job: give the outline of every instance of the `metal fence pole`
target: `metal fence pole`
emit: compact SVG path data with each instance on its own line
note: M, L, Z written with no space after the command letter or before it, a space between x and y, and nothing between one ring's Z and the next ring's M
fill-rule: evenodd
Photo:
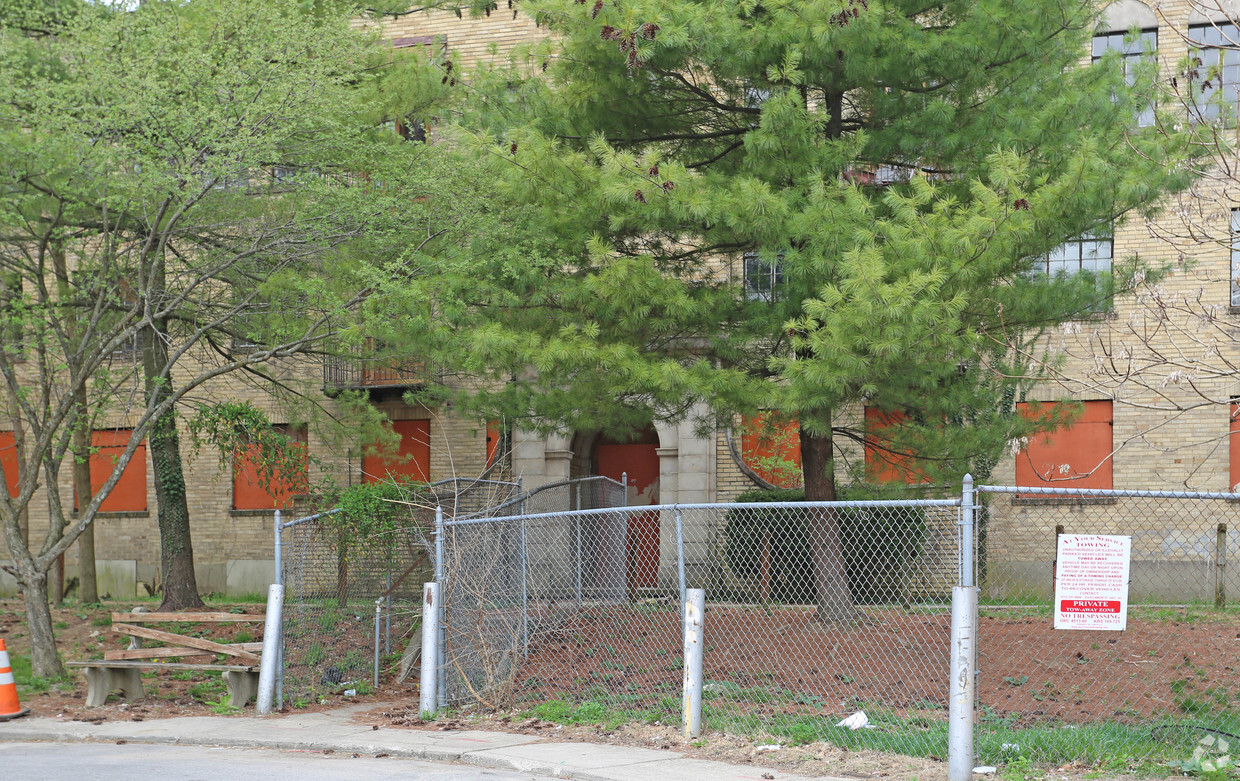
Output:
M257 697L256 712L261 715L271 714L278 665L278 646L280 633L278 629L282 622L283 585L272 583L269 587L265 622L262 661L259 672L259 686Z
M432 689L435 693L438 707L447 707L446 666L446 640L444 623L447 618L447 612L442 603L447 591L444 571L445 565L444 559L445 533L443 507L437 505L435 519L435 544L436 548L435 571L436 590L433 615L434 621L434 632L431 655L434 659L436 674L436 682ZM423 645L423 653L424 659L428 652L427 646Z
M677 507L674 511L679 587L681 614L683 619L686 614L687 596L687 587L685 565L683 533L683 518L681 509ZM682 622L682 630L685 627Z
M382 609L384 598L375 599L374 640L373 663L373 684L376 689L379 684L380 650L380 643L382 619Z
M975 643L978 589L972 586L955 586L952 592L948 741L948 781L972 781L974 765L974 722L975 682L974 673L976 654Z
M701 735L703 679L704 618L705 601L703 589L693 589L688 592L682 613L684 668L682 690L682 707L684 735L686 740L695 738Z
M967 473L963 478L960 520L960 570L958 583L962 586L974 586L974 549L975 539L974 526L975 522L974 509L975 495L973 477Z
M440 587L438 583L424 583L422 605L422 650L419 709L423 718L430 718L435 715L440 693L436 691L441 668L437 652L437 639L439 623Z
M1226 586L1225 579L1227 559L1227 524L1219 523L1216 529L1215 589L1214 602L1216 609L1224 609L1226 605Z
M528 657L529 645L529 610L528 587L528 566L526 524L524 515L520 522L521 585L522 599L522 630L523 656Z
M274 583L283 585L282 558L282 519L281 512L278 508L274 513Z

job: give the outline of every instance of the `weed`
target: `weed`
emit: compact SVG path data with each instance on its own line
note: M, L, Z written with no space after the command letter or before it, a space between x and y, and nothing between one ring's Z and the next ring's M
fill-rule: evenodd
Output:
M242 709L228 703L228 695L225 694L220 696L218 700L209 704L209 709L214 713L220 715L232 715L241 713Z
M1004 683L1014 687L1019 687L1028 682L1029 678L1027 675L1022 675L1018 677L1004 677L1003 679Z
M94 617L91 621L91 625L97 627L102 627L111 625L112 622L110 616L104 616Z
M62 621L56 621L53 625L55 629L61 630L66 629L70 626L68 622Z
M254 641L254 637L253 634L247 631L240 631L235 635L234 640L235 643L249 643Z

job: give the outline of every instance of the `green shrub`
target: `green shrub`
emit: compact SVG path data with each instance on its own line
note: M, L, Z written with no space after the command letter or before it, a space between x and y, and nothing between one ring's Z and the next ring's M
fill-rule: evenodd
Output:
M761 577L764 547L769 539L771 600L784 603L811 603L815 600L813 554L810 541L811 523L822 516L822 510L807 511L796 507L764 510L731 510L726 517L724 554L727 565L735 575L747 579ZM864 604L884 603L900 597L898 577L908 563L922 552L925 528L922 512L915 508L884 507L880 508L840 508L835 511L846 570L855 601ZM738 503L805 502L802 488L746 491L734 500ZM848 495L845 499L860 500L860 496Z

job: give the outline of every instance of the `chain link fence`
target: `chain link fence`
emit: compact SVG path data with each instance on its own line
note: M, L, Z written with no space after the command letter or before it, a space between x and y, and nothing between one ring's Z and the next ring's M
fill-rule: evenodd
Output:
M504 481L451 479L412 489L395 510L402 520L396 528L363 537L335 522L341 511L334 509L277 524L278 579L285 587L283 662L280 698L296 702L313 702L328 692L351 688L365 690L377 682L381 673L404 680L417 655L404 653L410 641L419 637L421 584L434 579L432 535L436 506L449 515L478 513L519 496L519 484Z
M1235 603L1240 594L1240 573L1234 565L1240 508L1235 495L982 486L978 495L984 510L979 527L978 727L975 738L979 762L995 764L1027 757L1033 762L1106 764L1119 769L1139 763L1189 759L1200 739L1214 735L1240 736L1240 683L1235 672L1240 662L1240 618ZM1057 542L1062 534L1118 535L1131 537L1127 625L1125 631L1053 630Z
M942 755L946 739L947 598L959 567L958 500L900 502L652 506L446 521L444 525L445 657L448 700L494 707L548 707L578 711L581 718L679 723L683 661L681 605L685 588L705 588L708 595L705 666L705 717L712 728L805 741L829 736L845 744ZM869 729L853 730L836 723L860 710L869 721Z

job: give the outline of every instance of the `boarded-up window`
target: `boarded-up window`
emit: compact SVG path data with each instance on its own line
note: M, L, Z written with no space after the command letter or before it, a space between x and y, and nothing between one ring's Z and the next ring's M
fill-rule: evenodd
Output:
M742 425L741 454L745 464L763 479L776 486L789 488L800 487L802 483L799 425L797 421L781 421L769 417L768 412L745 418Z
M1234 493L1240 483L1240 403L1233 402L1230 407L1229 440L1229 484L1227 490Z
M383 457L369 450L362 460L363 480L368 483L395 480L400 482L417 481L429 482L430 470L430 420L400 420L391 422L391 428L400 438L395 456Z
M0 466L4 474L4 481L11 497L16 497L18 485L18 463L15 434L11 431L0 432Z
M896 429L905 422L907 416L900 410L883 410L868 406L864 410L865 424L865 474L868 481L874 483L898 483L913 484L927 482L928 478L917 469L912 455L895 447L892 441Z
M1109 399L1083 402L1084 409L1080 417L1068 427L1033 437L1027 446L1016 456L1016 481L1018 486L1111 489L1113 485L1113 466L1112 403ZM1038 417L1051 416L1057 413L1056 404L1019 404L1021 414Z
M147 508L147 465L145 440L138 446L115 486L99 507L100 512L145 512ZM92 453L90 457L91 481L92 492L97 494L110 477L119 459L128 446L132 433L131 429L98 430L92 433Z
M265 510L284 509L292 497L305 492L308 488L307 431L306 426L291 426L280 424L273 427L287 436L295 459L301 463L301 468L292 474L276 473L265 482L259 468L256 446L251 445L234 456L233 483L233 508L239 510Z
M492 466L496 463L497 458L502 456L500 450L502 435L499 421L493 420L487 422L486 437L486 465L488 468Z

